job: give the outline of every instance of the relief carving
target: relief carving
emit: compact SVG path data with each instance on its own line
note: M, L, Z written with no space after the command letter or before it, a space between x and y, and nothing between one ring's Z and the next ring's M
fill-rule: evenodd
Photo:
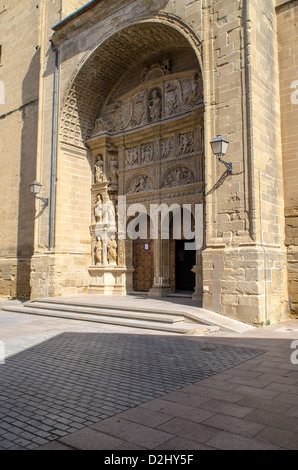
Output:
M165 60L159 63L154 64L149 67L144 68L142 72L141 81L143 82L168 74L171 72L171 68L170 61L169 59L165 59Z
M161 157L162 159L166 159L171 158L175 156L175 137L173 136L165 139L163 139L161 141Z
M165 188L169 187L182 186L190 184L195 182L195 180L194 173L189 168L185 167L177 167L171 171L166 176L163 181L163 185L161 185Z
M194 133L192 132L188 132L190 133L181 134L179 140L179 145L180 155L186 155L194 152Z
M170 116L174 114L178 107L178 105L177 100L178 102L177 84L174 83L176 82L167 82L166 85L165 106L165 111L167 116Z
M151 190L152 188L151 182L148 176L147 176L142 175L133 180L133 181L130 185L128 191L129 194L137 193L145 191Z
M196 73L193 78L193 80L184 80L184 82L182 82L183 94L185 97L185 102L188 107L192 107L201 102L203 102L203 85L202 78L198 75L200 74Z
M153 143L148 143L150 144L145 144L141 146L141 163L150 163L153 161L154 155L154 150Z
M143 124L145 124L146 114L146 92L144 89L143 91L139 93L134 97L133 102L133 113L132 117L131 124L134 127L139 126Z
M121 132L125 129L130 125L132 117L132 104L131 102L127 102L123 103L119 102L121 103L118 103L118 108L115 113L116 119L115 118L116 123L115 128L120 130Z
M99 133L107 131L106 130L106 124L102 118L103 117L100 117L96 119L93 131L93 135L95 135Z
M131 129L161 120L162 118L173 117L178 114L190 111L196 105L203 101L203 88L202 79L199 73L177 79L168 80L163 77L169 73L170 68L165 67L164 72L160 73L160 83L153 88L147 85L148 80L153 78L152 71L162 70L154 65L149 71L144 83L144 88L140 90L134 95L121 101L117 100L113 104L109 103L105 108L101 117L96 119L93 135L99 134L103 132L116 133Z
M129 168L135 166L139 161L139 151L138 147L131 147L133 148L128 148L124 150L124 157L125 167Z

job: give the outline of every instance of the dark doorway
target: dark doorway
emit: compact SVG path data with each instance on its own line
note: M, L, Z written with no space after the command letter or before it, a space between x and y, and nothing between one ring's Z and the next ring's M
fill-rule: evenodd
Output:
M175 281L176 292L193 292L195 287L195 274L192 270L196 263L196 251L194 250L185 249L187 244L190 244L184 240L176 240L175 245Z

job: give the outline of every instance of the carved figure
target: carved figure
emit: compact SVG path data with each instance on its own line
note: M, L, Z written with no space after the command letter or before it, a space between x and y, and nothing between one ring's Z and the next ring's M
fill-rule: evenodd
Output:
M170 138L168 138L161 141L161 155L162 159L166 159L171 157L174 156L174 138L172 137Z
M134 148L125 149L124 155L125 157L125 166L127 167L131 167L138 163L138 147L132 147Z
M152 97L150 101L150 98L148 104L150 115L151 120L154 121L159 120L161 117L161 101L160 97L159 97L156 89L154 89L152 93Z
M148 177L146 177L142 175L136 180L131 188L130 192L133 193L137 193L146 190L147 182Z
M203 89L202 80L198 73L194 75L192 88L186 94L185 103L186 101L187 106L192 107L198 103L203 97Z
M107 208L108 224L109 228L111 227L115 227L116 225L116 204L115 200L113 196L110 196L109 200L107 204Z
M194 151L193 144L194 143L193 138L193 133L186 133L188 134L184 134L180 135L180 153L183 155L191 153Z
M103 217L103 208L102 199L100 194L98 194L96 200L96 202L94 207L94 211L95 219L96 223L101 222Z
M101 155L98 155L97 158L96 162L94 166L94 179L95 183L98 183L103 181L103 160Z
M178 110L178 105L177 100L178 102L177 85L173 82L167 82L166 86L166 90L167 90L166 96L167 114L171 115Z
M116 264L117 262L117 243L116 239L110 239L108 242L107 249L108 264Z
M118 165L117 160L113 159L110 163L110 183L115 186L117 186L118 178Z
M95 264L98 265L102 264L102 243L99 237L97 237L97 240L95 246Z
M194 175L190 169L183 167L178 167L171 171L169 175L164 179L163 186L165 187L169 187L185 185L190 184L194 182Z
M96 134L100 132L104 132L106 130L106 126L105 123L101 117L100 117L96 119L93 131L93 134Z
M152 161L153 159L153 144L149 143L142 146L141 151L141 159L142 163L148 163Z

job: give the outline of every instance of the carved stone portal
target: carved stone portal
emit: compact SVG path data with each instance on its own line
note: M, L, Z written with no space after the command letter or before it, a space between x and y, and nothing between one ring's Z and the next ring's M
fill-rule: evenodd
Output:
M91 228L91 235L93 240L94 262L89 271L93 279L89 292L110 293L126 293L133 289L133 269L145 269L146 265L141 261L134 264L137 245L139 252L149 256L148 251L152 250L152 285L148 287L151 296L159 296L171 291L170 281L169 240L147 240L139 245L128 239L122 240L119 234L119 217L117 203L119 196L127 196L126 204L145 201L147 205L163 202L164 198L170 203L203 202L202 159L202 123L203 119L201 78L193 71L188 73L172 74L171 62L166 60L154 64L143 69L140 84L133 90L122 95L116 93L117 98L109 100L96 121L92 138L87 142L94 156L94 174L92 187L94 222ZM200 280L200 269L194 266L197 279ZM195 295L200 292L201 284L196 286Z

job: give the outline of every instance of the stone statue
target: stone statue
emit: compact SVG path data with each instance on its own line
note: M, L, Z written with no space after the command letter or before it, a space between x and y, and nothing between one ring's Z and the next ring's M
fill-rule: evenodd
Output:
M110 196L109 199L106 204L106 223L109 235L110 236L115 236L116 232L116 202L114 198L114 196Z
M93 135L96 135L97 133L104 132L106 130L106 126L105 123L101 117L100 117L96 119L93 131Z
M101 265L102 263L102 243L99 237L97 237L97 240L95 246L95 264L97 265Z
M117 262L117 242L115 238L114 239L110 239L108 242L108 247L107 245L108 253L107 252L108 259L108 263L111 264L116 264Z
M149 108L150 116L151 120L154 121L159 120L161 117L161 100L159 97L156 89L154 89L152 93L152 97L148 104Z
M112 159L110 163L110 182L113 187L117 187L118 179L118 163L116 159Z
M101 222L103 217L103 210L102 199L100 194L98 194L96 198L96 201L94 209L95 220L97 224L98 223Z
M95 183L98 183L103 181L103 160L101 155L98 155L96 162L94 166L94 179Z

